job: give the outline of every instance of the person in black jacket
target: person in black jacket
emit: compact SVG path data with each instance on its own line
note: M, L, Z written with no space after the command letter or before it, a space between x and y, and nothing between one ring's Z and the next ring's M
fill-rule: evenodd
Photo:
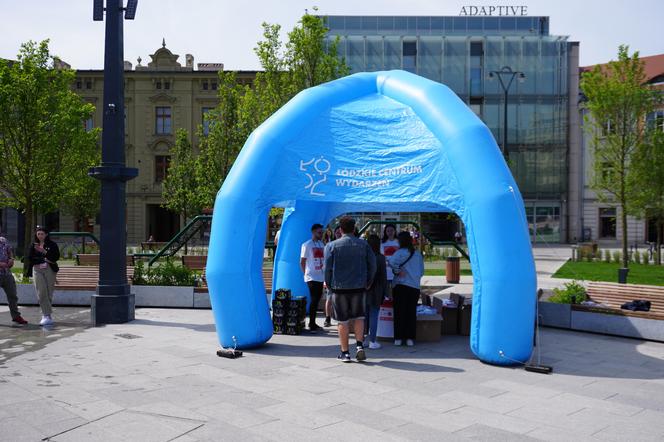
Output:
M380 307L383 301L388 295L388 286L386 261L385 257L381 253L381 239L375 234L370 234L367 241L375 255L376 259L376 274L372 284L367 291L365 300L366 304L368 319L368 327L369 349L378 349L382 347L377 341L377 329Z
M33 274L34 284L37 292L42 313L42 318L39 325L45 326L53 325L52 312L52 304L56 275L59 269L57 263L60 256L59 249L56 243L49 238L48 232L45 228L38 226L34 237L34 241L30 246L28 254L29 266L29 274Z

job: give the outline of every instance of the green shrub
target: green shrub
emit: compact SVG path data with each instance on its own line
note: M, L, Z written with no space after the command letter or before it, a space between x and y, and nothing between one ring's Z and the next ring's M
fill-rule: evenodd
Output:
M580 303L587 300L586 288L576 281L572 281L564 284L564 289L554 288L553 290L554 294L549 298L549 302L560 303L565 304Z
M143 262L138 261L134 269L134 274L132 280L134 285L176 286L195 286L197 281L197 274L193 271L185 267L176 265L172 260L168 259L162 264L157 266L145 268Z
M611 254L610 250L606 249L604 251L604 260L606 263L610 263L611 261Z
M641 262L641 252L637 251L635 251L633 255L634 259L634 261L636 264L640 264Z
M622 253L619 251L614 251L613 254L613 259L615 263L621 263L622 259Z
M648 265L650 260L649 259L648 253L647 251L643 251L642 254L642 262L644 265Z
M587 254L586 259L587 262L593 262L594 260L594 254L591 252Z

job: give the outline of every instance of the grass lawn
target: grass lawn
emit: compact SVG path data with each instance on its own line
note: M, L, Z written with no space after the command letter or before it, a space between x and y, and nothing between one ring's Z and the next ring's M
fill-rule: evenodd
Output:
M424 276L445 276L446 272L445 273L446 261L425 261L425 267ZM470 268L470 263L464 259L460 259L460 266L461 267L460 274L463 275L472 275L472 272Z
M436 269L432 268L425 268L424 275L427 276L445 276L446 272L444 268L440 268ZM472 271L469 269L464 269L463 267L460 271L461 276L462 275L472 275Z
M552 276L555 278L562 278L582 280L613 282L617 283L618 269L621 265L616 263L594 262L576 262L568 261ZM630 263L627 283L664 286L664 266L648 265Z

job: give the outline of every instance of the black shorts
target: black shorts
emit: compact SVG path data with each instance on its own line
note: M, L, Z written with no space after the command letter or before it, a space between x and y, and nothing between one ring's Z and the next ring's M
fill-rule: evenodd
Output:
M360 319L365 319L365 293L360 291L350 293L346 292L342 293L333 292L332 297L332 302L334 317L339 323L346 323L351 320Z

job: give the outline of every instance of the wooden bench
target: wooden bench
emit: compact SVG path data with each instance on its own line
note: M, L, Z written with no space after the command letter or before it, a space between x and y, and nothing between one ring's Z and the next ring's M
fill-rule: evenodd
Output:
M589 282L587 288L587 294L590 300L604 305L605 307L597 306L573 305L573 309L579 311L592 311L644 318L664 320L664 287L656 286L628 284L621 284L602 282ZM623 304L637 299L651 301L651 307L649 312L624 310L620 308Z
M91 266L61 266L56 278L55 290L83 290L92 291L96 290L99 278L99 268ZM127 280L130 285L134 270L134 267L127 267Z
M94 266L99 267L100 254L76 254L76 261L78 266ZM126 255L126 264L129 268L134 266L134 255Z
M200 270L205 271L206 266L207 262L207 255L184 255L181 257L182 261L182 265L187 268L191 270Z
M181 257L183 266L189 269L199 271L203 271L203 280L204 286L194 289L198 292L207 292L207 288L205 276L205 270L207 262L207 255L184 255ZM268 293L272 291L272 268L263 268L262 273L265 289Z

